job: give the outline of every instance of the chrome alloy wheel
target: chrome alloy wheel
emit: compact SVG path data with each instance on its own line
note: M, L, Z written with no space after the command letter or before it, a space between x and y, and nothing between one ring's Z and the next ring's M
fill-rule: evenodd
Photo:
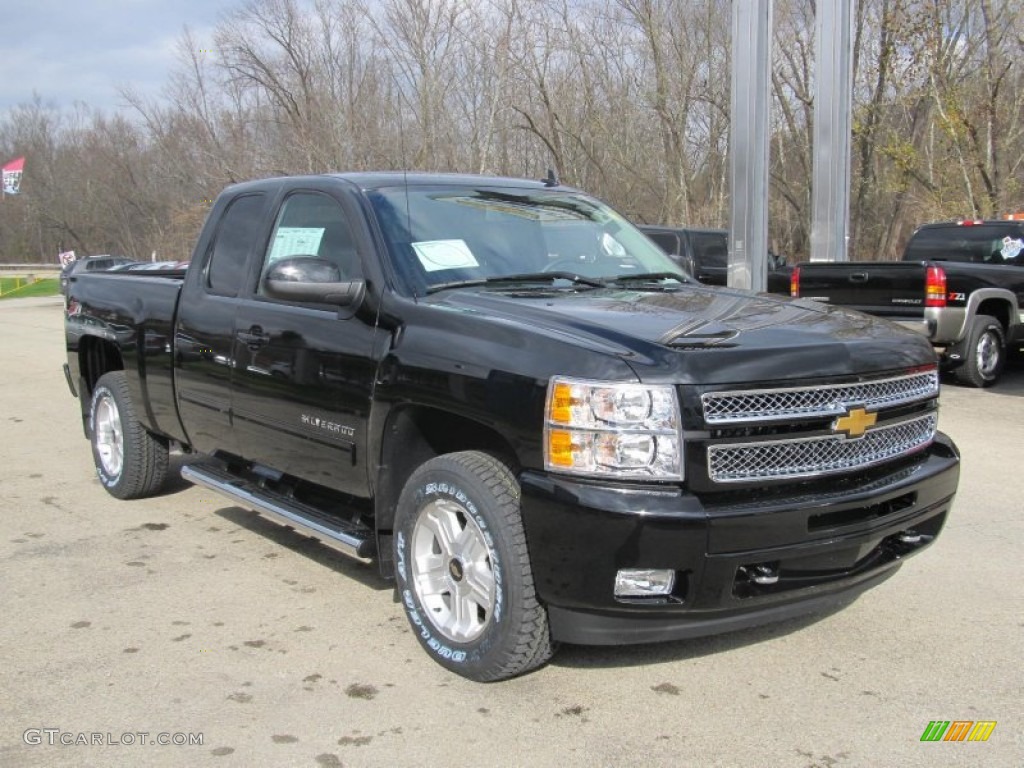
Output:
M976 348L976 361L978 370L985 380L992 378L1000 360L1001 348L1000 340L997 334L988 329L981 337Z
M411 579L418 598L436 629L450 640L457 642L472 642L482 634L490 622L496 594L496 586L489 548L480 528L463 506L452 500L434 500L420 510L412 534Z
M97 400L94 407L93 427L95 446L103 469L107 476L114 478L118 478L123 468L124 452L123 434L120 416L117 406L110 392L104 392Z

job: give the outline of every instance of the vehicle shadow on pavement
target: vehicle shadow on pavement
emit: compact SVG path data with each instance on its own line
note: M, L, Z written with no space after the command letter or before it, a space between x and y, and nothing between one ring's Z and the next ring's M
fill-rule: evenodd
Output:
M364 563L333 550L314 539L289 528L262 517L256 512L250 509L231 504L229 499L218 496L212 513L237 526L310 559L314 562L344 576L351 578L374 591L393 590L394 585L380 576L376 563ZM197 487L181 477L181 469L191 463L201 461L204 457L191 454L175 454L170 457L167 479L159 495L164 496L175 494Z
M1003 372L997 382L990 387L980 390L981 393L1024 397L1024 351L1009 355ZM971 388L958 383L952 373L948 372L942 375L942 386L970 391Z
M999 394L1024 396L1024 350L1010 356L1001 378L989 391Z
M549 664L553 666L580 669L638 667L689 660L722 653L788 635L802 630L828 618L852 604L856 600L850 600L824 611L767 625L711 636L659 643L618 646L589 646L561 645L558 652Z
M184 466L202 459L202 457L192 454L176 454L172 453L169 458L167 476L163 486L156 496L160 497L173 495L195 487L195 485L183 479L180 472Z
M289 528L262 517L256 512L242 507L233 506L226 498L223 506L213 510L214 514L222 519L309 559L317 564L356 581L369 589L379 592L394 589L394 584L381 577L376 562L364 563L333 550L314 539Z

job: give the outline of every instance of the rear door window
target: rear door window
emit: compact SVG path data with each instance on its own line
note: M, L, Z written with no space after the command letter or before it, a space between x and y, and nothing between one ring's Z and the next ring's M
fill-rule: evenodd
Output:
M969 226L956 225L918 230L909 243L903 259L909 261L945 261L999 264L1024 264L1024 226L994 223Z
M265 202L263 194L252 194L239 197L232 201L222 217L213 246L212 253L207 269L207 288L212 293L225 296L234 297L238 295L244 282L249 255L257 248L263 230L262 217Z
M728 239L725 233L693 233L690 235L697 263L705 267L718 268L724 269L728 267Z
M672 233L650 233L649 231L648 236L660 247L668 254L673 255L681 255L681 250L678 236Z

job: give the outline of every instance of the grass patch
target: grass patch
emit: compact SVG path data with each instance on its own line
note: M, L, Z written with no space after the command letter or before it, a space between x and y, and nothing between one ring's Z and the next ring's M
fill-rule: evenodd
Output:
M19 278L5 277L0 279L0 299L11 298L53 296L59 294L59 278L43 278L30 283L26 278Z

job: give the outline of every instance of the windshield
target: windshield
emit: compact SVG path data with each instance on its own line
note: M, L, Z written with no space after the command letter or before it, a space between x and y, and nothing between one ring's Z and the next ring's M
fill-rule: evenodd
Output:
M1021 254L1024 249L1024 228L1017 224L1002 224L956 225L918 230L908 244L904 257L905 261L933 261L937 260L982 263L1009 264L1023 264L1024 260Z
M505 277L541 280L550 272L553 280L569 275L610 280L654 273L687 279L678 266L644 235L607 205L581 194L512 188L434 187L413 186L376 190L369 195L385 238L395 271L409 293L420 295L437 286L479 282Z

